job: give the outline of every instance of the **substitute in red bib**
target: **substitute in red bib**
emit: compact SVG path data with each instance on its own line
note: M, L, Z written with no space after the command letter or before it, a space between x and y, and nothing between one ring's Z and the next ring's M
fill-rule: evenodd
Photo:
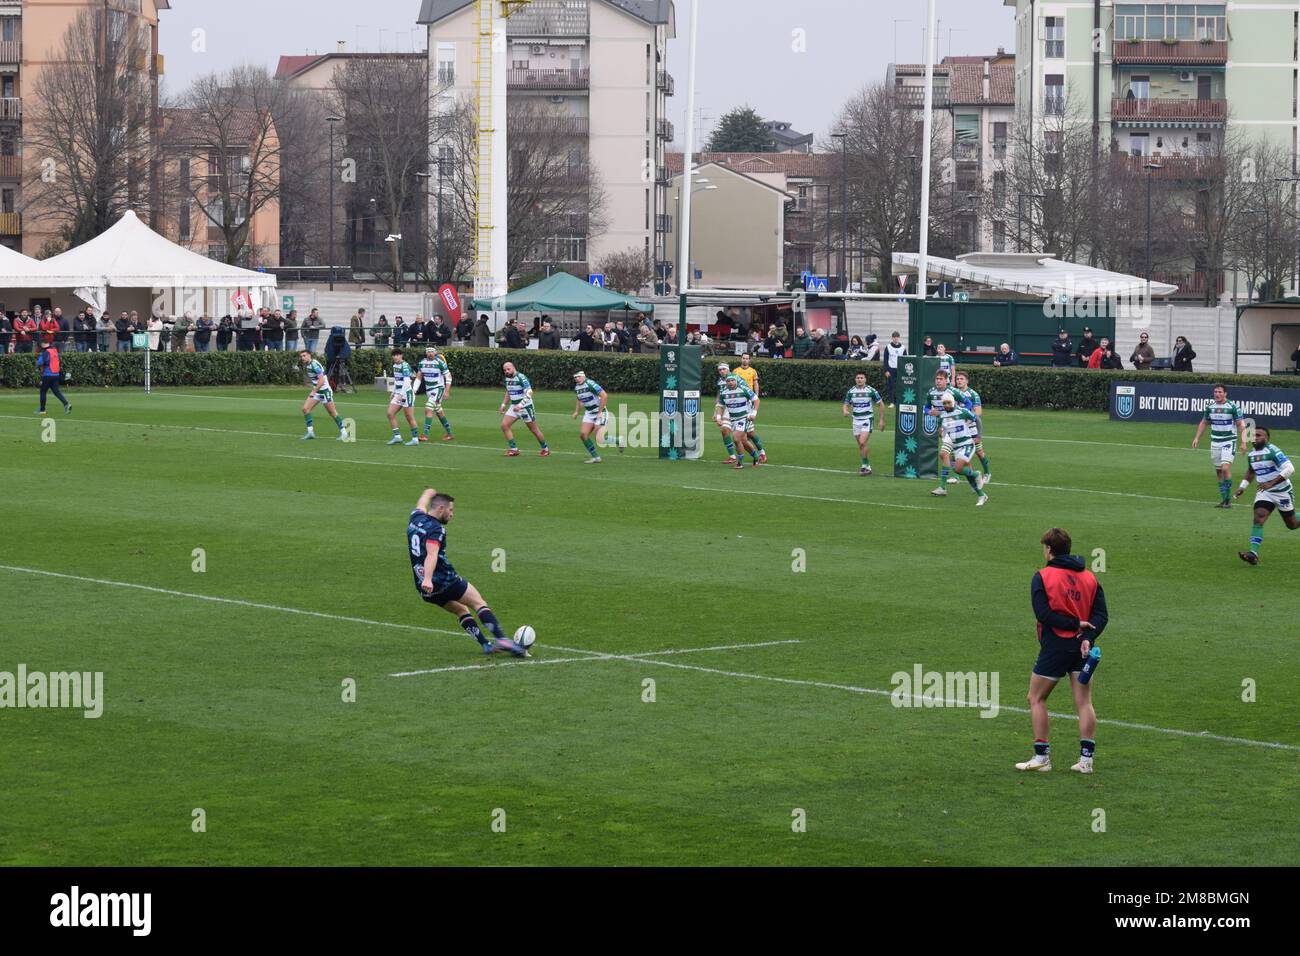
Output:
M1051 770L1047 700L1060 678L1069 675L1080 726L1080 760L1070 769L1082 773L1093 773L1096 716L1091 697L1091 674L1099 658L1089 654L1109 621L1104 593L1095 575L1086 568L1083 558L1070 553L1072 542L1068 532L1054 527L1041 538L1046 566L1034 574L1031 584L1031 601L1037 624L1040 652L1032 671L1028 695L1034 736L1034 756L1028 761L1015 764L1018 770L1046 772Z

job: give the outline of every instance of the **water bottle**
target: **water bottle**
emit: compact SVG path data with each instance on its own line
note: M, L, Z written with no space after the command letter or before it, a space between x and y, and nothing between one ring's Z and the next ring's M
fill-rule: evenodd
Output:
M1100 648L1094 645L1091 649L1085 662L1079 674L1078 681L1079 684L1085 684L1089 683L1100 663L1101 653Z

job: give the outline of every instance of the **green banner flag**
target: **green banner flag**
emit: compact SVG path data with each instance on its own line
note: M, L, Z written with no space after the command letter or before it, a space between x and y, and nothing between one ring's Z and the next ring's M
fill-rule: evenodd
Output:
M660 397L659 450L661 458L675 460L701 458L703 453L701 402L701 374L702 351L701 346L666 344L660 346Z
M894 476L901 478L938 478L939 418L925 415L926 397L939 367L939 359L931 357L902 356L899 360L896 394L898 398L895 433Z

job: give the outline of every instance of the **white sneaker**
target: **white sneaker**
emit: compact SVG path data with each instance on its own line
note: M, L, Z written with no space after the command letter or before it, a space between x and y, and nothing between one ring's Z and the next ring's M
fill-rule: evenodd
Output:
M302 440L314 440L316 436L315 436L313 432L309 431L303 437L302 435Z
M860 475L865 476L869 476L873 474L872 470L870 466L862 466L860 470Z
M404 443L403 439L398 436L394 436L385 444L390 445L399 445Z
M978 488L982 490L987 485L991 479L991 475L986 473L980 475L977 480Z
M1039 755L1035 754L1029 761L1023 762L1019 762L1015 764L1016 769L1026 771L1049 772L1051 768L1050 756Z
M887 405L888 408L893 408L896 406L892 402Z
M602 457L593 457L586 460L582 463L587 464L602 463Z
M985 494L981 494L978 498L976 503L976 507L982 507L986 504L988 500L988 496Z
M947 496L947 491L944 487L940 486L932 490L931 493L933 496L940 497Z
M950 476L947 480L946 484L957 484L959 479L955 476Z
M1081 757L1078 763L1071 766L1071 770L1083 774L1093 774L1093 759Z

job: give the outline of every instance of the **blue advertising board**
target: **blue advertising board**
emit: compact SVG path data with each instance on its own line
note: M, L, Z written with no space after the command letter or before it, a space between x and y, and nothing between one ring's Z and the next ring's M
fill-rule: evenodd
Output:
M1146 380L1112 381L1110 388L1109 412L1112 420L1120 421L1196 423L1202 419L1206 405L1213 401L1212 386L1161 382L1155 377ZM1300 430L1300 389L1253 387L1229 387L1228 396L1241 410L1245 417L1269 428Z

